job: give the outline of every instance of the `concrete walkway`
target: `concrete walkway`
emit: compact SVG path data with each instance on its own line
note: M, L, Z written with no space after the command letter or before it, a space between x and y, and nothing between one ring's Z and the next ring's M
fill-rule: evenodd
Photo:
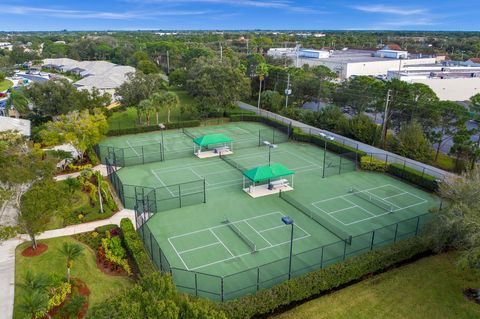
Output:
M81 172L75 172L73 173L72 173L60 175L55 176L54 178L56 181L60 181L65 180L70 177L73 178L75 178L79 176ZM107 170L106 165L101 164L92 168L93 171L100 171L102 175L103 176L107 176Z
M6 241L0 245L0 319L11 319L13 316L13 310L15 286L15 250L18 245L26 241L30 241L28 235L23 234ZM124 209L107 219L75 225L68 226L64 228L46 231L37 237L37 239L45 239L72 235L80 233L92 231L97 227L109 224L120 224L121 219L126 218L130 218L135 226L134 217L134 211L132 210Z

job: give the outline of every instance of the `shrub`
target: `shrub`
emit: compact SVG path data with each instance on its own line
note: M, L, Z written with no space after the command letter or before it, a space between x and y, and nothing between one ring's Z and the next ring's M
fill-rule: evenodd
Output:
M81 171L92 168L92 164L78 165L74 165L76 164L69 163L67 166L66 170L70 172L74 172Z
M128 252L133 259L138 270L141 275L145 276L154 273L156 270L150 258L147 254L144 248L143 244L130 219L126 218L123 218L120 223L121 228L124 242L126 248Z
M121 129L113 130L109 130L107 134L109 136L116 136L123 135L140 133L156 131L161 130L158 125L153 125L149 126L141 126L130 128ZM190 121L185 121L169 123L165 123L166 129L173 129L185 127L191 127L200 126L200 120L188 120Z
M400 164L390 164L388 167L387 172L393 175L403 179L426 189L433 192L437 191L439 186L437 178L433 176L426 174L425 173Z
M94 148L89 148L86 150L86 154L90 161L93 166L95 166L99 164L99 162L98 158L95 153L93 149Z
M259 291L255 294L249 295L233 300L218 304L218 307L226 312L229 318L250 318L271 313L283 306L317 296L328 291L359 280L366 275L382 271L396 264L410 259L421 254L429 251L429 247L423 239L419 237L415 237L348 259L344 262L335 264L323 269L312 272L300 277L282 283L273 287Z
M71 284L67 282L63 282L59 287L52 289L53 293L49 299L47 309L50 310L64 302L67 297L71 292L71 288L72 288Z
M122 268L131 276L131 269L126 258L126 253L124 248L122 247L120 238L117 236L111 238L108 232L106 239L103 237L101 246L99 249L99 258L101 262L103 262L105 266L109 265L112 270L118 269L118 266Z
M361 169L369 171L378 171L383 172L387 170L387 163L384 161L379 160L370 156L362 156L361 159L360 163Z
M75 294L70 300L64 304L60 310L61 318L77 318L77 317L79 313L86 301L86 297L83 296L78 294Z

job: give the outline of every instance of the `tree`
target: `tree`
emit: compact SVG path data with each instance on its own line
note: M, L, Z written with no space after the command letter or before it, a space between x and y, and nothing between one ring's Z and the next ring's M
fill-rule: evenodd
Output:
M396 137L393 147L396 153L405 157L423 162L427 162L430 160L432 152L429 142L425 136L419 123L415 122L411 122L402 126Z
M370 108L374 110L375 114L383 106L385 98L385 86L384 82L367 76L358 76L345 82L339 90L335 94L334 100L343 105L349 106L352 110L354 114L361 114Z
M140 60L137 65L137 69L141 71L145 74L152 74L157 73L159 72L158 68L156 64L149 60Z
M77 259L83 254L83 250L84 248L80 245L75 243L65 242L64 242L62 247L58 250L62 255L66 257L67 265L67 282L70 283L71 272L71 268L73 265L73 261Z
M125 107L136 106L143 100L149 99L153 93L162 91L166 89L166 83L160 74L145 74L141 72L134 73L130 74L129 73L127 81L123 83L120 87L116 89L116 94L121 97L120 100L121 104Z
M168 114L167 117L167 123L171 123L170 122L171 109L175 108L178 106L179 102L178 95L173 92L166 91L164 92L154 93L152 96L151 101L156 113L156 116L157 124L159 124L159 111L163 109L167 109Z
M240 69L238 64L226 58L221 62L216 59L210 59L202 57L195 59L188 71L186 87L187 92L197 100L199 107L202 112L208 112L212 110L218 111L220 109L225 109L241 98L250 94L249 80Z
M31 318L33 319L37 318L41 318L48 315L47 310L49 298L47 294L41 292L41 291L36 290L24 295L21 301L18 306L20 311L21 312L26 315L27 318Z
M476 147L476 143L471 139L472 131L466 128L465 125L457 129L453 137L453 144L450 150L450 154L454 155L456 160L455 161L457 171L465 168L461 164L461 160L471 160L477 158L479 154L479 151Z
M440 193L442 198L449 202L449 206L438 212L436 221L430 230L431 238L433 240L434 248L438 251L453 247L461 251L460 260L459 265L464 268L478 270L480 267L480 243L478 239L480 236L480 205L478 205L478 200L480 185L480 169L476 168L467 172L460 176L451 176L440 184Z
M11 207L17 210L20 208L23 195L27 192L34 183L41 180L52 178L55 167L54 162L44 157L43 151L30 145L22 139L19 134L8 132L2 132L0 135L0 173L0 211L0 215L5 218L7 208ZM12 216L12 223L16 220L15 216ZM2 220L5 226L9 224Z
M169 83L170 85L174 85L180 87L181 87L185 86L187 79L187 71L183 69L176 69L169 74Z
M115 298L111 298L93 307L89 310L92 318L106 319L111 318L121 319L138 318L190 319L227 319L225 313L220 310L208 301L191 297L177 292L169 276L163 276L158 272L141 278L138 284Z
M260 108L261 100L262 87L262 83L264 80L265 76L269 75L268 74L268 68L267 64L263 63L259 63L261 64L258 64L255 70L255 74L258 76L259 80L259 84L258 103L258 108Z
M263 92L262 93L261 106L262 108L270 111L275 112L281 109L283 105L284 101L284 100L283 96L279 93L274 91L267 90Z
M476 145L477 153L479 149L480 151L480 93L471 97L470 102L470 111L473 116L473 119L477 124L476 128L473 129L473 133L478 136L477 137ZM473 159L471 164L473 168L478 159L477 157ZM478 46L480 51L480 44L476 46Z
M149 126L150 124L150 119L151 113L155 111L155 108L151 99L147 99L140 101L140 102L137 107L137 113L139 118L141 118L141 115L144 114L146 119L146 125Z
M22 90L12 90L9 97L7 101L7 105L6 110L14 109L20 113L18 114L25 115L27 114L31 111L28 107L29 102L28 99Z
M25 275L24 279L19 283L17 283L17 286L21 287L29 292L37 290L37 291L41 291L46 289L50 286L51 282L50 278L43 273L35 274L30 270L28 270Z
M31 238L33 250L37 249L36 236L46 230L47 226L54 214L65 206L65 201L63 191L57 183L50 179L45 179L35 183L21 198L20 211L18 218L19 227Z
M443 143L452 138L456 131L465 125L467 118L467 113L464 107L457 103L448 101L441 101L435 104L436 111L431 113L437 113L439 117L438 123L434 130L430 131L428 137L431 142L437 145L436 150L435 156L435 160L437 160Z
M101 141L107 132L108 128L108 124L105 115L99 109L95 109L91 115L88 110L71 112L65 115L61 115L56 119L47 123L46 128L38 133L46 145L56 145L62 143L72 143L81 154L83 158L85 152Z

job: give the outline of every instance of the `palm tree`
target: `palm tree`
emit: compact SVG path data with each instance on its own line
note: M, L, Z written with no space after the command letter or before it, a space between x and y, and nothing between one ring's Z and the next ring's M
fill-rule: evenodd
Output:
M67 259L67 280L70 284L70 278L71 268L74 260L81 256L84 248L80 245L75 243L65 242L64 242L62 247L59 249L60 253L66 257Z
M154 108L152 101L148 99L145 99L140 102L138 106L138 112L139 114L144 113L146 117L146 123L148 127L150 123L150 115L151 113Z
M266 75L267 77L268 73L268 67L265 63L261 63L257 65L255 72L256 74L259 78L259 90L258 103L257 108L260 109L261 94L262 88L262 83Z
M18 283L17 282L17 286L24 288L25 290L34 291L38 291L45 290L49 285L50 287L51 282L50 278L46 275L42 273L38 274L35 275L32 271L28 270L22 282Z
M18 306L19 310L23 313L28 317L33 318L37 318L42 317L46 315L49 318L51 318L47 311L49 297L46 293L38 290L35 290L30 293L25 294L21 302Z
M152 99L152 103L154 107L157 112L157 125L158 123L158 113L159 109L161 109L166 108L168 112L167 119L167 124L168 122L169 124L170 120L171 109L176 108L179 102L177 94L170 92L166 91L166 92L157 93L153 94Z

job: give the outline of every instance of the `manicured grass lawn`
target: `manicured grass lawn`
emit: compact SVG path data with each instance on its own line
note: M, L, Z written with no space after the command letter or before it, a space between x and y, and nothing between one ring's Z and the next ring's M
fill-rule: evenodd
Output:
M132 287L134 283L130 278L126 277L110 276L103 273L96 267L96 257L95 253L92 249L70 237L62 237L39 241L48 245L48 250L40 256L32 257L22 257L21 251L31 243L24 243L18 246L16 250L16 282L21 282L28 269L36 273L42 272L47 273L55 272L66 276L66 261L64 256L58 251L64 242L74 242L84 246L83 255L73 263L72 276L79 278L85 282L91 291L89 298L89 302L90 306L97 304L107 299L111 298L117 293L124 289ZM23 318L17 307L25 290L19 287L15 287L14 318Z
M5 81L0 81L0 92L2 92L6 90L12 86L13 86L13 82L9 80L3 80Z
M135 123L137 119L137 112L136 108L132 107L124 111L120 112L116 112L108 118L108 122L110 129L122 129L136 127ZM189 106L194 104L194 101L192 97L188 95L185 91L177 88L170 88L169 91L175 92L179 98L179 107L172 109L170 117L172 122L176 122L180 114L180 106ZM159 114L159 122L167 122L167 110L162 110ZM150 120L150 125L156 124L156 115L153 113ZM142 118L142 123L144 123L146 119Z
M480 286L480 277L471 272L460 270L456 265L456 253L447 253L425 258L414 263L398 268L325 296L313 300L275 317L279 319L336 318L455 318L480 318L480 305L467 300L462 293L462 288Z

